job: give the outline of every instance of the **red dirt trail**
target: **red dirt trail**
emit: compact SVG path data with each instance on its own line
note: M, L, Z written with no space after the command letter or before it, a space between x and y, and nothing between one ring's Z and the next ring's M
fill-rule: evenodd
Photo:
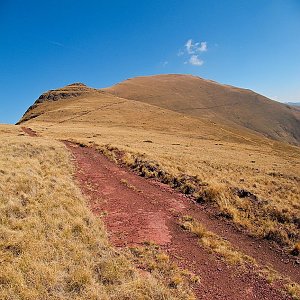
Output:
M34 137L38 136L36 132L30 128L26 127L21 127L21 128L24 132L25 133L28 135L32 137Z
M76 177L84 194L90 199L90 207L95 214L103 215L103 211L108 213L103 219L108 230L110 240L115 246L122 247L140 244L146 241L152 241L161 246L178 265L193 272L201 277L201 281L194 291L198 299L230 300L271 299L291 299L269 284L249 267L242 271L237 267L227 265L220 257L209 252L200 245L196 236L182 229L178 223L181 215L191 215L208 229L228 240L237 248L256 259L262 265L268 264L281 273L300 283L300 271L293 259L271 249L270 244L266 241L256 240L237 230L230 224L215 218L210 208L195 203L189 198L154 180L146 179L137 175L125 168L110 161L103 155L92 148L81 147L69 142L64 142L73 155L77 169Z

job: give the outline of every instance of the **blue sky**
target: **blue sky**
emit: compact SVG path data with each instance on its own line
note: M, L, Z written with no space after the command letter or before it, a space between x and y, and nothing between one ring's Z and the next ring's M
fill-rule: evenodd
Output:
M30 104L34 102L42 92L76 82L82 82L93 87L105 87L134 76L164 73L187 73L241 87L249 88L279 101L300 101L300 0L234 0L180 1L174 0L130 1L54 0L48 1L0 0L0 123L15 123L21 116Z

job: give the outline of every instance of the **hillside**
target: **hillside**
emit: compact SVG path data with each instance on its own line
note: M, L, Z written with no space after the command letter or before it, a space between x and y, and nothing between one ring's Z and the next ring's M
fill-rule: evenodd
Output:
M159 76L139 77L127 80L112 87L104 90L120 97L136 100L185 114L218 122L232 126L240 125L274 139L299 144L300 142L300 115L295 113L294 109L283 104L271 100L250 90L243 89L221 84L208 80L202 79L198 77L185 75L157 75Z
M189 95L186 82L189 82L190 91L200 91L204 88L198 86L198 81L214 87L214 93L233 93L253 95L255 93L221 85L194 77L173 75L133 79L119 85L129 92L137 90L135 82L156 81L161 78L161 82L138 89L149 93L152 104L124 98L113 95L111 89L99 90L89 88L82 84L76 83L57 90L50 91L42 95L22 118L20 124L34 128L41 135L64 140L74 140L80 143L103 146L109 144L130 153L143 153L151 160L155 160L174 175L182 173L197 176L215 191L220 209L231 215L235 222L247 228L255 235L264 236L275 235L274 239L286 245L290 245L296 242L298 236L297 229L299 194L299 177L300 149L296 147L269 139L254 131L220 117L221 113L229 115L229 108L207 113L201 117L179 112L182 103L183 92ZM261 199L267 199L266 205L257 210L252 207L254 203L239 202L234 191L237 187L249 191ZM165 85L173 87L179 96L173 101L176 110L166 108L171 102L163 99L160 103L161 107L153 104L158 102L154 94L166 90ZM270 110L275 107L273 115L283 117L286 107L258 95L256 102L260 102ZM278 224L278 217L262 218L266 210L275 210L279 216L289 214L288 222ZM231 106L240 114L241 105ZM188 102L191 108L196 103L194 99ZM246 105L254 101L251 95ZM269 132L275 132L272 127L268 124ZM133 85L132 89L127 88L128 82ZM231 197L230 205L225 198ZM248 214L243 213L245 209L250 210ZM209 102L217 101L210 97ZM156 92L151 94L153 86ZM291 229L296 235L290 235ZM229 95L224 101L229 101ZM176 81L178 88L174 87ZM253 105L253 111L257 110ZM284 112L280 115L280 109ZM278 121L272 120L278 125ZM195 114L200 111L194 110Z
M133 257L113 247L109 242L103 222L89 210L87 202L73 178L75 168L72 162L72 157L63 143L45 138L26 135L20 127L9 125L0 125L1 148L0 153L0 170L1 174L0 189L0 299L27 300L82 299L112 299L116 300L157 299L177 300L194 299L188 292L187 286L182 285L177 288L169 288L173 275L180 276L180 271L166 263L159 268L163 278L154 272L144 277L136 267ZM150 254L148 260L152 263Z
M299 286L289 280L299 283L300 274L298 263L300 204L300 148L285 142L289 132L279 140L268 138L263 134L229 119L229 108L234 107L235 115L242 113L238 109L244 105L228 106L224 109L213 108L201 116L196 114L195 99L187 102L194 109L192 114L182 109L182 89L175 90L178 96L172 105L166 100L158 102L156 97L144 101L129 99L131 95L115 95L117 87L99 90L90 88L80 83L44 93L25 114L19 123L30 135L32 128L41 139L66 141L76 167L76 181L89 201L89 206L96 215L103 216L111 241L119 247L128 247L135 241L141 244L141 239L162 246L171 256L173 261L186 268L202 278L201 288L197 285L195 291L198 299L224 299L225 293L229 298L233 289L238 299L243 299L244 292L253 289L265 299L277 298L271 289L285 282L284 289L291 295L299 294ZM199 80L214 86L220 95L226 90L231 95L238 93L243 100L244 93L252 92L224 86L218 84L183 75L184 86L187 79L191 79L191 86ZM272 122L278 125L278 121L275 117L284 115L286 107L264 98L261 105L275 107ZM237 271L244 275L245 270L230 266L233 262L238 264L251 263L251 274L246 274L250 281L244 282L234 275ZM265 274L267 281L256 286L257 274ZM159 84L148 85L149 93L154 87L161 91L165 89ZM126 84L139 78L124 83L127 93L136 89L136 85L129 89ZM242 295L234 288L243 284ZM171 82L180 76L166 76ZM251 293L244 299L256 299ZM197 269L192 260L197 256ZM102 153L114 162L107 162ZM176 252L185 249L179 258ZM269 125L268 132L275 132ZM193 233L193 237L187 236L187 232ZM269 280L277 282L269 286ZM145 179L136 179L138 174ZM276 271L270 272L269 265ZM247 105L254 101L251 97ZM252 126L262 124L253 122ZM156 181L146 180L153 177ZM217 101L211 97L210 102Z

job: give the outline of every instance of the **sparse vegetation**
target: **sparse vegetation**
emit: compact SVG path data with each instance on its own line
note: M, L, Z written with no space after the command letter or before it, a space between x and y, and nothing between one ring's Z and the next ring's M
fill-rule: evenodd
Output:
M294 300L299 300L300 298L300 286L297 284L293 283L289 283L288 285L287 283L285 287L289 294Z
M168 255L164 252L156 245L150 242L145 244L142 246L138 246L130 249L130 257L132 256L135 263L138 267L140 269L147 273L155 275L156 278L158 278L168 286L173 289L177 289L181 290L181 293L186 295L186 299L195 299L192 294L186 292L191 284L198 284L201 279L189 271L180 269L176 264L172 263Z
M126 179L121 179L121 182L122 184L130 189L134 190L135 191L141 192L141 191L137 189L134 185L130 184Z
M181 218L180 223L183 229L187 230L193 233L198 237L200 242L203 246L216 253L225 259L228 263L232 264L236 264L243 265L246 263L255 265L256 264L255 260L251 257L233 248L233 246L227 241L223 239L217 235L207 230L203 225L196 221L190 216L185 216Z
M270 284L275 283L281 286L282 290L290 295L295 299L300 299L300 285L281 275L273 269L267 266L263 267L258 265L255 259L245 254L241 251L233 247L230 242L225 240L219 236L208 230L200 223L190 216L183 216L180 221L182 228L191 232L196 235L199 239L200 244L225 259L228 263L233 264L237 264L243 267L246 265L250 265L253 267L257 274L265 278Z
M4 300L47 299L178 299L186 299L187 291L182 286L172 287L162 281L153 274L144 276L138 272L130 258L110 246L108 242L102 222L91 214L81 193L72 180L73 169L69 155L62 143L57 142L47 139L22 137L17 127L6 128L1 127L0 168L1 175L0 188L0 298Z

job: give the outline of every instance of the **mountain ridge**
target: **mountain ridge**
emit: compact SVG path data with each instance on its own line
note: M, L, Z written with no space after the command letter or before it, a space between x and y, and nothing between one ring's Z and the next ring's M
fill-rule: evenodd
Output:
M38 118L43 110L42 106L47 107L46 111L52 108L47 103L64 100L77 99L81 97L90 98L98 98L101 102L101 97L108 96L126 99L132 101L136 101L165 109L202 120L207 120L214 123L239 128L244 128L258 134L277 140L299 145L300 143L300 114L298 110L285 104L279 103L248 89L239 88L229 85L221 84L211 80L205 79L191 75L177 74L163 75L143 76L131 78L117 84L111 87L100 89L91 88L82 83L73 83L64 87L44 93L28 109L17 124L20 124L34 118Z

